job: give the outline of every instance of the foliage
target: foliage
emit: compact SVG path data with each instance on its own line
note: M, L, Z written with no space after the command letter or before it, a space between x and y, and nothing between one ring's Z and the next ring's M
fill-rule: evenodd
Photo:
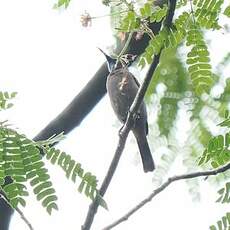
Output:
M230 133L226 133L225 135L219 135L216 137L214 137L209 141L208 146L204 151L200 159L198 164L200 165L205 164L209 162L211 162L211 166L214 168L216 168L226 163L230 160L230 150L228 149L229 147L230 137Z
M214 225L210 226L210 230L225 230L229 229L230 225L230 213L225 213L227 214L220 219L222 220L217 221L217 227Z
M214 168L216 168L225 164L229 162L230 160L230 152L229 148L230 140L230 133L228 132L223 135L219 135L210 139L207 147L199 158L198 164L200 165L209 163L210 161L210 165ZM226 182L224 187L218 190L219 197L216 202L225 203L229 203L230 201L230 183ZM218 221L217 222L217 227L214 225L210 226L210 230L219 229L227 229L230 223L229 214L230 213L226 213L226 216L222 217L222 219ZM230 112L226 111L225 116L225 120L218 124L221 126L224 127L230 127L229 122L229 113Z
M71 0L57 0L59 1L55 4L54 5L55 10L56 9L64 6L66 9L69 5Z
M20 204L25 207L26 203L24 197L29 195L25 183L27 180L33 188L33 191L36 196L38 201L41 201L43 205L50 214L53 209L57 209L57 203L56 205L57 196L55 195L55 191L50 180L47 169L45 167L41 157L39 149L28 139L23 135L18 134L16 131L3 127L2 127L0 131L0 163L0 179L1 187L4 193L12 206L15 208ZM12 183L4 185L5 181L4 179L7 175L12 179Z
M225 15L229 17L230 17L230 6L226 7L226 8L224 12L224 16Z
M129 23L125 22L126 26L120 27L124 32L133 31L143 31L150 36L149 45L139 59L139 66L144 67L152 62L154 55L158 54L162 48L166 49L161 58L161 63L154 74L153 79L147 93L147 98L152 97L155 92L157 87L163 83L167 88L160 100L157 118L156 119L161 135L166 136L168 143L168 148L171 149L170 140L178 118L178 111L184 110L190 113L191 127L193 127L189 133L182 149L183 157L183 161L189 172L193 171L195 167L194 162L203 150L206 145L210 146L215 139L208 141L212 136L212 132L207 122L209 120L215 123L220 121L222 112L227 109L230 90L227 83L224 87L224 91L220 98L214 98L209 92L218 84L218 80L221 76L224 68L227 64L227 61L221 61L218 69L218 73L213 73L214 67L212 69L210 54L207 42L205 40L204 29L217 29L222 28L218 21L221 13L226 14L227 8L224 12L220 11L223 1L210 1L178 1L177 8L182 7L188 4L192 11L191 15L185 10L174 20L173 25L170 29L163 27L157 36L152 34L145 27L146 25L144 20L153 15L154 7L148 7L149 2L140 8L141 15L139 16L138 10L133 11L133 17L129 17ZM164 176L169 169L167 161L168 157L164 154L161 159L161 165L156 170L157 177ZM220 159L221 153L225 153L229 150L223 146L222 150L209 162L216 167L221 163L228 162L229 158ZM197 190L199 186L197 179L188 185L190 190L195 196L199 196ZM186 57L182 53L182 58L180 58L182 47L187 47L189 50ZM170 59L170 53L172 49L177 49L180 45L180 50ZM180 67L183 57L186 59L186 63ZM165 14L163 14L159 20L164 20ZM207 168L208 164L202 164L202 167ZM191 77L186 79L186 75ZM177 156L171 153L173 157ZM136 19L138 14L139 20ZM129 27L126 25L134 25ZM204 159L207 156L203 155ZM187 70L183 68L186 66ZM175 146L178 145L174 142Z
M150 64L152 62L153 56L159 53L159 52L163 47L168 48L172 48L177 47L184 37L185 36L184 31L185 33L184 27L187 22L189 15L187 12L185 12L179 16L175 21L174 26L176 27L170 28L163 28L158 35L153 37L149 42L149 44L140 58L139 66L143 68L146 64Z
M225 120L220 123L219 122L219 126L223 127L227 127L230 128L230 117L229 112L230 111L226 110L225 115Z
M10 93L8 92L4 92L0 91L0 111L3 110L10 108L14 105L8 101L12 99L18 94L15 92Z
M97 188L97 181L96 177L89 172L84 172L84 169L82 168L80 163L76 163L71 157L71 156L54 148L51 148L47 146L43 148L46 155L46 159L50 161L53 165L57 164L62 168L66 175L67 179L71 179L75 184L78 176L81 180L80 185L79 184L78 190L81 194L84 190L84 194L92 200L93 200L97 198L101 206L102 206L107 209L107 206L105 202L99 194Z
M139 57L138 65L143 68L152 62L154 57L162 48L161 62L154 74L153 78L147 92L146 99L150 106L156 106L151 103L151 98L155 96L159 98L159 94L163 94L160 98L158 108L152 109L158 111L156 121L161 135L155 138L167 138L166 145L174 158L176 157L175 148L180 140L173 139L173 145L170 144L175 133L175 127L177 122L179 122L179 115L180 111L186 111L190 120L190 124L191 128L186 137L182 149L183 162L189 171L193 171L195 167L194 161L196 160L212 136L212 132L209 126L208 121L215 123L219 122L223 112L228 106L229 84L225 84L223 94L218 98L213 97L210 93L213 88L219 84L218 82L223 72L224 67L227 65L227 61L221 61L216 68L218 72L214 73L215 67L211 67L211 55L209 49L209 44L206 42L204 30L218 30L223 26L219 24L219 18L221 14L226 14L226 9L222 12L222 7L223 1L216 0L196 1L177 1L177 8L181 8L180 13L176 15L172 25L169 29L163 26L158 34L152 34L149 28L149 23L154 22L165 21L165 17L167 12L167 4L160 7L153 6L151 0L141 6L133 5L127 5L122 1L117 0L115 4L124 6L121 8L128 11L125 16L121 16L120 23L117 30L125 33L133 31L141 34L146 33L150 38L149 44L146 48L144 53ZM159 168L160 173L156 170L157 177L163 177L169 169L167 161L168 157L164 153ZM199 185L196 179L189 185L189 190L196 194ZM159 85L166 89L161 92L155 92ZM205 163L202 167L208 167Z
M201 95L204 90L208 91L213 82L210 62L209 53L208 49L203 39L203 37L201 31L195 26L191 26L191 28L188 32L186 45L189 46L193 45L191 51L187 54L187 58L188 70L193 84L197 94Z
M158 123L161 134L167 136L172 127L174 121L175 121L178 108L178 104L180 100L184 97L189 97L189 87L187 83L186 74L186 70L181 62L178 58L176 49L169 49L165 52L162 53L162 61L158 68L155 72L147 92L146 96L147 100L156 90L157 85L162 84L166 87L166 92L165 90L164 95L160 100L160 107L158 119Z
M186 6L188 2L188 0L178 0L176 6L177 9L181 7Z
M224 0L178 0L174 19L170 28L166 26L166 17L169 5L156 6L150 1L103 0L102 3L111 9L112 28L117 34L122 33L122 39L117 39L118 44L126 38L127 33L133 32L138 35L134 39L140 39L144 35L149 36L149 43L145 50L139 57L137 66L143 69L152 63L155 55L162 51L160 64L155 72L145 98L151 110L151 118L156 112L154 123L151 127L156 131L153 135L149 137L156 151L163 146L168 149L160 157L159 164L155 173L160 181L167 173L176 157L180 154L184 165L188 172L200 167L204 169L220 167L230 160L229 148L230 132L226 131L230 126L230 117L227 112L223 121L223 111L229 108L230 94L230 80L224 76L224 69L229 62L230 55L223 50L224 59L216 66L212 65L212 58L215 54L206 39L206 32L213 33L213 31L220 33L224 27L220 19L223 15L227 21L230 16L230 6L224 6ZM75 162L69 155L44 145L42 146L48 160L62 168L68 178L74 181L77 175L81 181L79 187L80 192L84 191L87 196L94 200L97 195L96 178L90 173L85 173L80 164ZM218 192L218 203L228 203L230 199L229 195L230 185L228 180ZM209 229L228 229L230 224L230 214L228 213ZM188 186L194 197L199 197L199 182L195 178ZM189 130L183 137L177 137L178 129L182 127L185 119L189 125ZM163 22L158 34L153 34L150 24ZM71 0L58 0L56 7L68 7ZM25 188L19 185L17 197L22 197L27 194ZM213 90L221 85L222 89L218 96L213 95ZM7 108L8 97L4 96L6 102L0 108ZM221 176L217 176L215 180L222 182Z
M229 162L230 158L230 152L229 148L230 144L230 132L228 132L223 135L219 135L211 138L209 141L207 148L205 148L205 149L199 160L198 165L206 164L209 162L211 162L211 166L214 168L216 168L223 165L228 162ZM229 114L227 111L225 114L225 120L220 123L219 125L223 127L229 127Z
M78 176L81 180L78 189L80 193L84 192L86 196L93 200L98 199L100 205L107 209L106 203L99 194L97 188L97 178L89 172L84 173L84 169L81 167L80 163L76 163L69 155L57 149L48 147L63 138L63 135L58 135L47 140L35 142L29 139L24 135L20 134L14 130L9 128L5 122L2 122L0 128L0 187L4 195L14 209L20 205L25 206L26 202L25 197L29 195L26 183L27 181L33 189L33 192L37 199L47 211L50 215L53 209L58 209L57 202L56 204L57 198L50 177L43 161L40 151L43 150L43 152L47 154L45 158L49 159L54 165L57 162L60 167L65 171L67 179L71 176L72 181L75 183ZM1 109L6 109L13 106L7 102L16 96L16 93L0 92L0 95L2 100ZM7 177L11 178L12 182L5 185L5 178Z
M192 2L196 7L195 16L197 24L198 24L202 27L208 29L220 29L221 27L218 23L219 16L220 10L221 12L221 7L224 1L225 0L205 0L207 1L200 0L196 0Z

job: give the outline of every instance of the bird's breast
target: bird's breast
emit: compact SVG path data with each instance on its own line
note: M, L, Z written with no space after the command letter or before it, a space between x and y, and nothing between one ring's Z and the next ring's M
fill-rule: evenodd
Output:
M128 85L128 77L129 76L125 75L123 76L119 79L118 86L118 90L120 90L122 94L122 92L124 92Z
M137 87L133 87L135 86L132 80L132 75L127 71L122 71L117 71L112 73L108 76L107 83L107 89L113 109L120 121L124 122L126 119L127 114L135 96L137 91Z

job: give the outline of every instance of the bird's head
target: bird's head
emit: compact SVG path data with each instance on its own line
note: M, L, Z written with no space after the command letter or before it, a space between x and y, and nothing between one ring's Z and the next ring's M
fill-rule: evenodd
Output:
M137 56L135 55L130 54L126 54L121 57L117 63L117 59L113 58L108 55L102 50L99 48L98 48L105 56L106 57L108 69L110 73L114 70L124 67L127 67L131 65L135 60Z
M99 48L98 48L104 55L106 57L108 69L110 73L114 70L116 69L116 65L117 59L113 58L108 55L102 50Z

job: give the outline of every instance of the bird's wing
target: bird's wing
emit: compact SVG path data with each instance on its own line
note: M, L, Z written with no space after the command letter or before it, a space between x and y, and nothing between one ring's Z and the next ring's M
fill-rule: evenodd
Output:
M138 81L135 77L135 76L132 75L133 78L137 86L140 87L140 83ZM146 130L146 135L148 135L148 123L147 121L145 126Z

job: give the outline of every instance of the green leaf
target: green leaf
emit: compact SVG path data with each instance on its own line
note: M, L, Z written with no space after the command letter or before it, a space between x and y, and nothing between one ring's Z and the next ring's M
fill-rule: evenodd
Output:
M68 7L71 0L58 0L58 3L56 4L54 4L54 9L55 9L59 8L63 6L66 8Z
M46 208L47 212L51 215L51 214L53 210L53 209L58 210L58 207L56 203L49 203Z
M33 190L36 195L41 192L43 192L41 191L52 186L52 183L48 181L49 182L45 182L40 184L33 189L35 190Z
M17 208L20 203L24 208L26 206L26 202L23 198L19 197L15 198L14 198L10 200L10 204L11 204L13 208Z
M226 9L224 11L224 15L227 15L225 16L230 17L230 6L226 7Z
M56 193L54 192L56 191L52 188L49 188L43 191L37 195L37 200L40 200L48 196L49 195Z
M107 210L109 210L107 204L103 198L103 197L99 195L99 194L98 192L96 200L97 198L99 205Z
M53 195L49 195L51 196L46 197L42 202L43 207L47 207L50 203L52 203L57 200L57 196Z
M85 185L85 181L82 180L78 188L78 190L81 194L83 190Z

